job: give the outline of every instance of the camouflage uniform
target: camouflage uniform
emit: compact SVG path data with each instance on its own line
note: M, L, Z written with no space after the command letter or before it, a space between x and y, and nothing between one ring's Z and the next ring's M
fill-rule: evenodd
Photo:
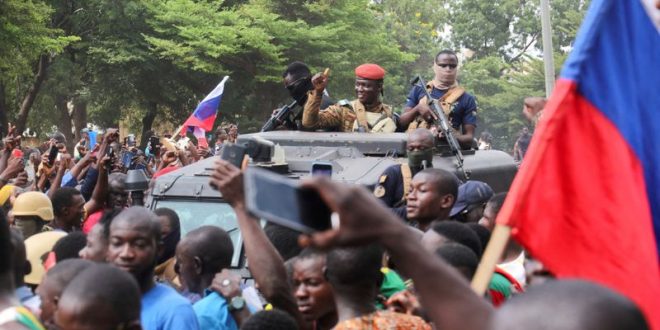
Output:
M359 113L381 113L383 119L389 118L394 122L391 106L382 103L368 110L362 103L357 100L350 102L341 102L331 106L320 112L320 106L322 99L322 95L314 90L309 92L307 100L303 112L302 124L305 129L336 129L341 132L350 132L354 131L355 122L357 119L359 126L365 127L365 131L370 132L372 127L368 123L366 118L359 119Z

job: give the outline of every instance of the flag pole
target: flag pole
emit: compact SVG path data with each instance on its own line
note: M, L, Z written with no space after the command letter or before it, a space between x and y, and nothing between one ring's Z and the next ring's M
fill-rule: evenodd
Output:
M181 130L183 129L184 125L181 125L172 135L172 139L175 139L176 141L176 137L178 137Z
M549 98L554 88L555 82L555 71L553 54L552 35L552 28L550 16L550 11L549 0L540 0L540 4L542 32L543 59L544 65L544 73L546 98Z
M511 232L511 227L497 223L492 233L491 237L482 257L478 267L472 280L471 287L479 296L485 294L497 264L499 261L507 245Z

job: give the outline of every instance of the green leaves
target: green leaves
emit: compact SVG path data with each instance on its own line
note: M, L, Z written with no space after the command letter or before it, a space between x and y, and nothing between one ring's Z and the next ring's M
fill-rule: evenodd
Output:
M64 52L63 56L54 56L44 87L34 104L38 111L29 118L43 128L57 123L45 115L57 100L84 100L88 106L90 120L103 126L114 125L130 116L134 131L140 130L140 116L157 109L159 120L177 126L224 75L231 75L221 109L220 119L240 122L242 132L258 129L274 108L289 99L281 83L283 70L292 61L304 61L315 73L331 67L329 91L335 99L354 98L354 67L367 62L377 63L386 69L384 101L401 111L410 87L409 79L418 73L431 78L433 57L441 49L449 48L471 56L461 56L460 82L479 100L479 130L488 130L496 136L496 146L506 149L513 144L516 133L525 123L520 113L524 96L544 96L542 64L540 60L540 28L538 0L374 0L121 0L48 0L52 8L43 0L0 0L0 73L12 116L33 74L35 60L44 52L54 55ZM569 50L588 1L551 0L557 61Z
M0 2L0 51L0 71L6 79L8 73L12 76L28 74L32 71L32 65L42 53L58 54L68 45L80 39L74 36L65 36L62 30L49 27L50 19L53 9L42 1L5 0Z

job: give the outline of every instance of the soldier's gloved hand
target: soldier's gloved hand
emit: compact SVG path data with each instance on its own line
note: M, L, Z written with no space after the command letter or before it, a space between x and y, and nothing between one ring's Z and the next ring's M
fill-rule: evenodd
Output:
M425 120L429 122L434 121L438 119L436 115L426 103L421 103L419 104L412 109L417 112L418 116L420 116Z
M328 82L328 77L323 75L322 73L318 73L313 76L311 80L314 87L317 93L321 93L326 89Z

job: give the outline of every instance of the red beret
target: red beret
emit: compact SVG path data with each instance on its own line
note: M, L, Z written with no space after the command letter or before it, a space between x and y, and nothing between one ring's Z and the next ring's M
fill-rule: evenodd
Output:
M356 76L362 78L372 80L380 80L384 78L385 72L383 68L376 64L366 63L368 64L363 64L357 67L355 71Z

